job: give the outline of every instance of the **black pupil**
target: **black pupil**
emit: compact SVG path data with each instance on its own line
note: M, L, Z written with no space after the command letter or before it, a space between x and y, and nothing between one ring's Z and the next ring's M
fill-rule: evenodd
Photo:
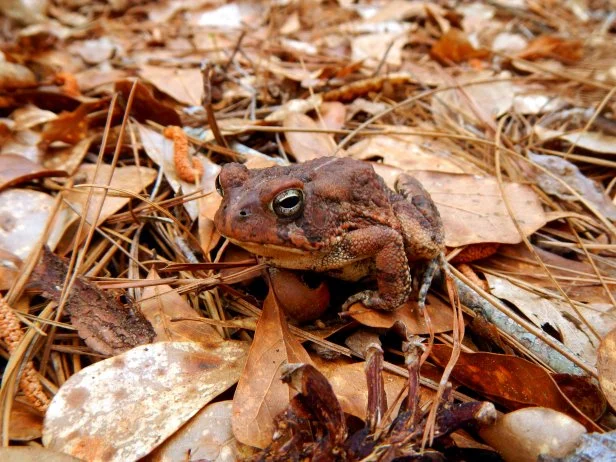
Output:
M280 201L279 205L283 208L285 208L289 209L293 208L299 204L299 198L296 196L289 196Z

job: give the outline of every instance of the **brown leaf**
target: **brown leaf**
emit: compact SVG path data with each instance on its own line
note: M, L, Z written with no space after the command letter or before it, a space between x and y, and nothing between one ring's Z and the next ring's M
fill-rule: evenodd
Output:
M0 448L0 459L4 462L38 462L42 461L49 462L82 462L82 459L76 458L58 451L54 451L37 446L14 447Z
M53 177L63 177L67 176L67 172L60 170L49 170L19 155L8 154L4 155L0 155L0 191L13 186L40 178Z
M444 64L459 63L473 59L482 59L487 58L490 54L488 50L479 49L475 49L468 40L463 32L458 29L450 28L432 47L430 51L431 56Z
M148 454L181 427L206 404L236 382L246 357L246 344L242 342L224 341L206 348L193 342L163 342L137 347L121 355L101 361L76 373L60 388L47 411L43 433L43 445L86 460L124 461L140 459Z
M63 112L54 120L47 123L42 134L42 141L47 144L57 141L61 141L73 145L86 137L88 129L88 122L87 115L91 110L90 105L82 104L75 110L71 112Z
M222 339L212 326L199 321L203 319L187 302L183 297L178 294L177 290L166 284L161 284L144 288L139 305L143 315L151 323L156 335L154 341L191 341L207 345ZM147 280L154 281L161 279L153 268L148 275ZM175 318L192 319L196 321L186 320L171 321Z
M412 173L429 192L437 207L443 220L447 247L456 247L473 243L492 242L513 244L521 242L522 240L504 204L498 184L494 178L471 175L458 175L434 172L419 171ZM546 218L539 198L529 186L516 183L505 183L504 188L515 218L527 237L546 224Z
M151 342L155 336L151 325L143 316L138 309L130 304L122 305L116 296L122 295L122 291L115 294L102 291L82 277L78 275L71 289L65 308L65 312L70 315L72 325L76 327L81 338L94 350L105 355L111 355L118 354L138 345ZM43 291L43 295L59 303L63 286L67 274L68 268L67 262L55 255L45 247L39 263L34 269L28 287Z
M419 335L428 334L429 330L426 324L425 319L419 312L416 301L408 301L396 310L391 312L367 309L360 304L355 304L351 306L349 310L351 317L360 323L369 327L390 329L397 322L402 322L406 327L409 334ZM429 296L427 300L426 310L431 320L433 330L437 333L451 331L453 320L451 308L437 297Z
M131 108L131 114L140 122L151 120L163 125L182 125L180 117L174 109L161 102L153 96L152 92L142 82L137 82L135 90L133 104ZM134 83L132 80L120 80L115 82L115 89L122 94L125 101L127 100Z
M514 356L490 353L470 353L462 352L452 372L452 377L466 386L502 404L509 409L513 410L531 406L547 407L567 414L588 427L589 422L567 402L551 377L543 368L521 358ZM445 345L434 345L431 352L431 356L442 368L446 365L451 355L452 347Z
M36 78L33 72L26 67L19 64L9 62L3 59L0 63L0 88L2 91L19 88L25 88L33 86L36 84Z
M181 69L170 67L161 67L148 65L144 65L139 72L140 77L150 82L160 91L167 94L179 102L185 104L192 106L201 106L203 95L203 81L200 69Z
M16 122L13 128L14 131L18 131L35 127L38 125L55 120L58 116L54 112L41 109L33 105L29 105L17 109L11 114L11 118Z
M592 420L596 421L604 414L607 405L606 400L595 380L585 376L580 376L569 374L553 374L552 377L557 384L561 391L575 406Z
M312 363L310 357L299 342L290 332L282 311L272 290L270 292L264 302L262 314L258 322L246 364L235 393L233 403L233 434L242 443L261 448L265 447L270 443L274 429L274 418L288 406L292 393L280 379L282 365L290 363Z
M616 329L614 329L603 338L597 352L598 357L597 362L597 367L599 375L599 381L602 389L606 397L612 408L616 408Z
M289 145L289 149L298 162L302 162L320 157L327 156L332 154L336 146L332 136L325 133L286 131L285 136ZM314 121L309 117L304 114L296 112L291 112L285 118L283 122L283 127L288 128L313 129L321 129L321 125Z
M516 56L519 58L530 60L536 60L544 58L550 58L558 60L565 63L570 63L578 61L582 58L583 44L580 40L569 40L552 36L540 36L529 43L527 47Z
M11 410L9 432L9 439L16 441L30 441L41 437L42 433L43 419L43 415L35 410L35 409L19 401L14 401Z

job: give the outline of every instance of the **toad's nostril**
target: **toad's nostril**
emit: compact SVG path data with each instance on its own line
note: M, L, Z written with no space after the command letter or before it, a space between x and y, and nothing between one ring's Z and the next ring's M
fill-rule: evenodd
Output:
M239 213L240 217L243 217L244 218L249 216L249 212L246 210L241 210Z

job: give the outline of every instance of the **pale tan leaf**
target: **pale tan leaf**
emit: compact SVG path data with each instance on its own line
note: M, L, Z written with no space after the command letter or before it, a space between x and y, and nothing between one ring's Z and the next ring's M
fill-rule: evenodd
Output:
M616 154L616 136L607 135L600 132L587 131L575 133L568 133L558 130L554 130L548 129L539 125L534 125L533 129L541 141L556 138L564 140L581 148L605 154Z
M226 341L206 347L192 342L162 342L141 346L83 369L68 380L56 394L46 414L43 433L43 444L47 447L87 460L125 461L138 459L147 455L181 427L206 404L235 383L246 359L246 343Z
M45 193L27 189L9 189L0 193L0 248L7 250L22 259L26 258L45 229L55 202L53 197ZM58 213L46 244L53 250L62 236L63 230L72 215L64 208Z
M202 343L206 346L222 339L213 327L200 321L204 318L199 315L177 291L167 284L154 285L143 289L139 306L143 314L152 325L156 333L155 341L192 341L198 343ZM147 280L154 281L161 279L153 268L148 275ZM196 321L184 320L172 321L176 318L193 319Z
M290 151L298 162L302 162L320 157L331 155L334 151L336 146L332 136L324 133L287 131L285 136L289 144ZM290 112L284 120L283 125L286 128L318 129L322 128L320 124L314 121L309 117L303 114L295 112Z
M233 462L240 459L242 454L233 435L231 426L232 406L232 401L221 401L209 405L205 407L177 432L152 454L147 458L152 462L181 461L190 453L191 460L205 460L215 462Z
M614 329L603 338L597 352L597 367L599 375L599 381L602 389L606 397L612 408L616 408L616 329Z
M412 173L427 189L439 210L445 229L446 245L452 247L475 243L492 242L514 244L522 241L503 201L499 187L494 178L474 175L460 175L424 171ZM529 235L545 225L546 218L538 196L529 186L516 183L505 183L505 191L514 216L525 235Z
M43 461L48 462L83 462L82 460L60 452L50 450L45 448L34 446L26 447L14 447L0 448L0 459L4 462L39 462Z
M41 109L33 105L27 105L16 110L10 115L15 122L13 130L18 131L31 128L51 121L57 119L57 114L51 111Z
M201 105L203 94L203 84L201 71L197 68L191 69L183 69L172 67L161 67L148 65L144 65L139 72L140 76L154 85L160 91L169 95L179 102L185 104L192 106L197 106Z
M138 130L146 155L162 168L166 178L174 191L178 194L189 194L198 191L204 193L215 193L215 180L219 172L221 167L205 157L200 155L195 156L201 163L203 167L203 175L201 175L199 184L190 183L180 179L177 173L173 158L174 154L174 148L173 141L165 137L160 133L141 124L137 124ZM199 200L195 200L184 203L184 206L192 219L196 219L199 213ZM192 148L189 153L195 153Z

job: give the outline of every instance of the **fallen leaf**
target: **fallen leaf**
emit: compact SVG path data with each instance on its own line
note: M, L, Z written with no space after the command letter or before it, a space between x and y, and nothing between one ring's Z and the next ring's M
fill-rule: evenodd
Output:
M0 89L4 91L14 89L31 87L36 85L36 78L33 72L26 67L16 63L9 62L4 59L0 61Z
M298 162L303 162L317 158L330 155L334 152L336 145L331 135L325 133L313 132L286 131L285 136L287 140L291 154L295 157ZM283 128L313 129L318 130L322 128L320 125L304 114L296 112L292 112L287 115L283 122Z
M180 179L176 171L176 167L173 159L174 149L173 141L165 137L156 131L139 124L138 129L143 146L146 153L157 165L161 166L168 182L176 193L190 194L198 191L202 194L207 193L212 193L212 195L218 195L215 191L215 181L221 168L220 166L201 155L193 156L200 161L203 167L203 174L201 175L199 184L190 183ZM185 201L184 206L192 219L196 219L199 213L199 200ZM194 151L192 148L190 152L192 156Z
M72 376L58 391L47 410L43 432L43 444L47 447L87 460L126 461L139 459L147 455L180 428L205 405L236 382L246 359L246 343L232 341L225 341L207 347L191 342L162 342L138 347L85 368Z
M232 401L222 401L207 405L201 410L170 438L152 453L148 458L151 462L179 461L184 459L189 454L191 460L205 460L215 462L234 462L243 458L247 455L243 453L233 435L231 426L232 406Z
M578 61L582 58L583 44L580 40L569 40L557 37L549 36L540 36L530 42L526 48L516 55L517 57L528 60L536 60L544 58L552 58L566 63L570 63Z
M562 373L564 374L553 374L552 377L562 392L578 409L592 420L597 421L605 413L607 406L607 402L596 380L588 376L582 376Z
M33 105L29 105L17 109L11 114L11 118L14 120L15 124L13 127L14 132L32 128L44 123L54 120L58 117L57 114L51 111L41 109Z
M562 308L563 303L557 302L523 289L502 278L488 274L484 274L490 286L490 292L495 296L511 303L518 309L534 324L538 327L546 330L553 329L558 333L563 344L582 359L587 364L594 366L596 359L596 346L593 342L594 334L588 331L587 327L571 321L568 315L563 317Z
M444 64L459 63L473 59L483 59L489 57L490 53L488 50L476 49L468 40L464 32L458 29L451 28L446 32L440 38L432 47L430 51L431 56Z
M67 172L59 170L49 170L21 156L8 154L6 155L0 155L0 191L27 182L40 178L53 177L62 177L67 176Z
M222 339L213 327L200 321L204 318L199 315L177 291L170 286L165 284L145 287L139 303L140 311L151 324L156 334L155 341L191 341L207 345ZM154 281L161 279L156 271L152 269L145 280ZM173 321L174 318L182 318L182 320Z
M37 446L13 447L0 448L0 459L4 462L38 462L42 461L49 462L83 462L82 459L76 458L58 451L54 451Z
M452 377L466 386L503 405L510 410L533 406L547 407L566 414L587 426L591 424L576 409L571 406L548 373L540 366L518 357L509 355L482 352L474 353L461 352L458 360L452 371ZM430 356L442 367L446 365L451 355L452 348L447 345L433 345Z
M491 242L513 244L521 242L522 240L503 202L499 186L494 178L474 175L459 175L435 172L417 171L412 174L418 179L430 194L442 217L445 230L445 242L448 247L456 247L474 243ZM504 188L515 218L525 235L529 235L545 225L546 219L541 203L537 195L529 186L516 183L505 183Z
M453 158L449 152L439 143L424 137L412 135L375 135L364 139L354 144L347 150L347 154L351 157L359 159L365 159L382 158L385 164L409 172L416 170L427 170L454 173L465 173L460 161Z
M315 355L313 359L317 368L329 381L345 413L353 415L361 419L365 419L368 400L368 388L365 370L365 362L352 362L344 357L333 360L326 360ZM399 375L384 371L383 376L388 405L393 406L401 390L405 387L407 380ZM427 390L421 389L423 401L427 400L428 396L423 393ZM395 416L397 412L398 404L391 414Z
M335 102L325 102L320 105L320 113L324 127L333 130L339 130L344 126L346 118L346 106L339 102L333 101Z
M482 427L479 432L482 438L499 452L506 462L535 462L543 456L558 458L565 457L570 451L574 449L586 431L582 425L567 415L548 408L534 407L519 410L500 416L494 425Z
M7 250L22 259L26 258L47 227L51 225L51 230L46 244L53 249L59 242L70 215L66 209L62 209L57 215L53 222L49 223L50 214L54 206L55 200L52 196L42 192L26 189L9 189L0 193L0 248Z
M9 439L15 441L31 441L41 437L42 433L43 415L31 407L19 401L14 401L11 410L9 432ZM0 454L0 460L4 460Z
M168 68L148 65L143 65L139 72L140 77L150 82L160 91L167 94L179 102L191 106L199 106L202 104L203 92L203 83L201 71L197 68L193 69L180 69L172 67Z
M426 324L425 319L419 312L416 301L409 301L394 311L389 312L367 309L360 304L355 304L350 307L349 311L353 319L362 324L369 327L390 329L397 322L402 322L406 327L409 334L418 335L428 334L429 330ZM426 309L427 313L430 317L433 330L437 333L451 331L453 327L453 319L451 310L449 306L436 297L429 296L427 300Z
M99 38L72 42L68 49L73 53L77 54L88 64L92 65L102 63L109 60L113 56L116 51L116 45L109 36L103 36Z
M83 104L74 111L61 113L57 118L47 123L42 133L42 141L47 144L57 141L61 141L73 145L86 137L88 129L88 123L87 114L91 109L89 105Z
M110 187L113 188L103 200L103 189L94 187L92 197L86 214L86 230L92 225L97 212L100 208L100 214L95 225L98 226L123 207L131 200L132 196L124 197L116 195L118 189L137 194L141 192L157 177L156 170L146 167L129 166L113 168L109 165L101 164L95 178L96 164L82 164L75 177L79 180L73 189L65 193L65 200L70 204L73 211L82 217L86 205L89 187L80 188L78 184L106 185L111 175ZM86 237L84 232L80 239Z
M0 155L12 154L24 157L37 164L41 162L43 152L39 145L41 138L41 134L29 129L11 133L8 139L4 140L0 149Z
M578 147L603 154L616 154L616 136L612 136L597 132L587 131L575 133L569 133L562 131L548 129L539 125L534 125L533 129L535 133L541 141L548 140L554 138L562 139Z
M614 329L603 338L597 352L597 368L599 375L599 382L606 397L612 408L616 408L616 329Z
M310 357L296 338L290 333L286 320L271 289L263 305L263 310L259 319L252 344L249 351L246 366L238 383L233 402L233 432L238 441L248 445L263 448L270 443L275 428L273 419L287 407L293 394L289 387L280 380L282 364L299 363L312 364Z
M378 66L382 61L392 66L400 66L402 59L401 60L402 49L408 40L405 34L391 33L376 33L372 34L366 34L360 35L352 39L351 44L351 59L354 61L364 61L364 66L370 68Z
M154 97L150 89L145 86L142 82L136 82L129 80L117 80L115 83L115 90L121 93L126 101L134 85L135 86L133 103L131 109L131 114L141 123L151 120L165 126L170 125L182 126L181 119L175 110Z

